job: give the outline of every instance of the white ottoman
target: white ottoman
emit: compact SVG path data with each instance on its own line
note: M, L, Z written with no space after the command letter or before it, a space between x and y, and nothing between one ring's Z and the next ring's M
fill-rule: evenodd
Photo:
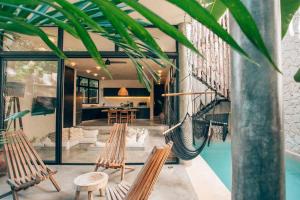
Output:
M93 200L93 191L98 191L100 192L100 196L104 196L105 195L105 191L107 184L108 180L108 176L106 173L100 172L92 172L84 174L83 174L74 179L74 183L76 187L76 195L75 200L79 200L80 192L88 192L88 200Z

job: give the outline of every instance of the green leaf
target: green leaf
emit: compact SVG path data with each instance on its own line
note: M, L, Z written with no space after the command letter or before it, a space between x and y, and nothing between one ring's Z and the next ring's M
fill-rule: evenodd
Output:
M62 58L66 58L66 57L62 51L50 40L45 32L41 29L32 25L26 23L22 21L20 21L12 17L5 17L4 12L0 12L0 19L12 22L10 23L8 23L0 22L0 27L1 27L5 30L13 31L14 32L29 35L39 36L47 45L50 48L60 57Z
M297 82L300 82L300 70L299 68L297 72L294 76L294 80Z
M248 59L251 60L247 53L241 48L231 36L218 22L210 13L195 0L184 1L180 0L168 0L168 2L172 3L186 12L193 18L205 26L210 30L213 32L222 39L235 50L243 56Z
M4 120L6 123L6 121L15 120L23 117L29 113L31 112L28 110L23 110L25 111L18 112L11 115Z
M298 0L281 0L281 20L282 34L282 38L284 37L288 29L290 23L295 13L296 13L300 6L300 1Z
M54 24L63 29L75 37L78 38L78 36L74 29L69 25L63 22L64 21L57 20L57 19L53 17L43 13L44 9L41 10L41 12L39 8L37 11L29 9L30 8L24 7L22 7L18 9L20 9L25 10L32 13L36 17L40 16L48 19L54 23ZM18 8L18 6L13 4L4 3L3 0L0 0L0 4L4 5L8 7ZM9 0L5 0L6 1L11 1ZM30 24L29 22L30 20L27 22ZM49 7L48 4L47 7Z
M130 31L139 39L143 42L147 44L161 59L168 60L168 59L167 55L163 52L152 36L145 28L130 17L108 0L92 0L90 1L97 2L103 4L110 10L111 14L115 15L127 28Z
M207 0L203 2L207 4L206 9L213 15L216 20L219 20L225 13L227 9L227 7L220 1L222 0Z
M137 50L138 50L138 48L136 44L132 38L127 31L127 30L123 23L116 17L111 13L110 9L110 5L106 3L101 3L97 1L94 1L96 5L98 5L100 9L101 9L103 13L111 23L115 29L120 35L123 38L124 42L128 43L129 45Z
M197 53L200 54L199 52L189 40L177 29L162 18L150 10L146 7L136 1L128 0L120 0L125 3L134 9L142 15L163 32L170 36L179 42L192 50Z
M255 47L265 56L277 71L280 71L277 66L277 65L273 60L263 40L255 21L252 16L249 12L248 10L240 0L221 0L224 4L227 7L234 18L243 32Z

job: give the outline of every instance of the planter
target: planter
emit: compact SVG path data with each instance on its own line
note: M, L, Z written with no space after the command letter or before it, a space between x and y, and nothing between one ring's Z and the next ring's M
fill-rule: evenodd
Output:
M0 152L0 177L3 176L5 176L7 172L7 168L5 160L3 151L1 149Z

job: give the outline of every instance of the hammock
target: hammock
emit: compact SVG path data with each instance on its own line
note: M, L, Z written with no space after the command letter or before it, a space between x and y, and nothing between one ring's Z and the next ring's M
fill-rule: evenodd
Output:
M214 112L216 104L213 104L213 115L212 119L205 119L204 115L198 112L191 116L189 113L186 114L183 120L179 123L175 125L163 133L165 137L167 143L171 141L173 142L173 146L172 150L174 154L178 157L183 160L189 160L193 159L199 155L204 148L207 142L209 147L210 142L214 135L216 131L214 131L214 127L222 127L218 135L221 135L222 140L225 141L228 133L228 124L218 121L214 121ZM185 129L182 127L188 126L192 126L192 130L191 137L187 136L183 133Z
M191 123L192 118L193 117L188 114L186 114L185 118L181 122L164 132L165 140L166 138L166 143L173 142L173 146L172 150L175 155L181 159L185 160L189 160L193 159L198 156L205 146L206 142L208 138L209 127L210 123L206 121L199 121L195 123L195 127L193 121L193 133L197 132L197 137L202 141L200 146L193 149L187 147L185 141L189 140L192 141L192 139L190 138L184 138L183 135L183 129L182 127L187 123ZM196 131L194 130L197 129Z

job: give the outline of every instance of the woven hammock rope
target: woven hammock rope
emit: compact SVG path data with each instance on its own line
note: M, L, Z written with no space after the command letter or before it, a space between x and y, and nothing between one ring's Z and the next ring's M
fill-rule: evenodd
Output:
M174 154L178 157L183 160L189 160L193 159L198 156L205 147L206 143L209 145L211 140L214 135L221 137L224 142L228 133L228 124L217 121L212 120L208 120L203 117L196 114L192 115L187 113L182 121L164 132L166 142L174 142L172 150ZM188 134L184 133L184 132L188 126L191 126L192 133Z

